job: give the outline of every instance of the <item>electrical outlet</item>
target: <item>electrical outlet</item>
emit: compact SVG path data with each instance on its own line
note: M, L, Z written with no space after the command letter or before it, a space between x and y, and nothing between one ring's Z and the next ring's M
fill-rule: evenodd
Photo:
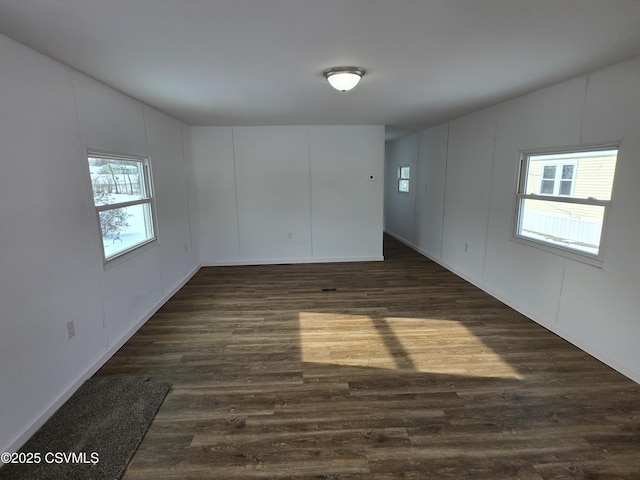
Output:
M288 239L291 240L293 239L293 234L292 232L288 232Z
M71 339L75 334L75 330L74 321L72 320L66 323L67 328L68 338Z

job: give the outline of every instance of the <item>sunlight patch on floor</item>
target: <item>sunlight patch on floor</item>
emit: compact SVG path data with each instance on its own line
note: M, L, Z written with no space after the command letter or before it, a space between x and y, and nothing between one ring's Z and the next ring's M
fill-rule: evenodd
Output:
M519 378L518 372L488 345L468 328L456 321L439 319L392 317L333 313L299 312L300 341L303 361L329 364L417 371L429 373L499 378Z

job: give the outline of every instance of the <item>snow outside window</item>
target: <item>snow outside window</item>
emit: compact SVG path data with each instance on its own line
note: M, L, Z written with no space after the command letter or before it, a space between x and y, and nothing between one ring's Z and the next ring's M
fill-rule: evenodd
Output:
M105 263L134 250L155 240L154 210L149 161L148 157L114 154L88 150L88 159L94 203L99 221Z

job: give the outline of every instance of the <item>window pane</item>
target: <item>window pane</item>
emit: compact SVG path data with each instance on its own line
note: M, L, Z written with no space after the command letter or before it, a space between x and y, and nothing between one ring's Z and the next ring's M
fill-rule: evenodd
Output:
M105 258L108 259L147 241L154 237L150 203L143 204L108 210L99 212Z
M543 180L541 183L541 194L547 194L552 195L553 193L554 185L554 181L552 180Z
M554 166L546 166L544 167L544 171L543 178L546 179L555 179L556 171L556 167Z
M94 202L96 206L139 200L148 197L144 184L144 176L143 165L142 161L116 159L103 157L89 156L89 163Z
M562 179L573 179L573 177L574 165L563 165L562 170Z
M595 255L599 252L600 241L604 211L604 206L572 204L542 200L523 199L521 203L521 213L518 234L531 239Z
M401 167L400 170L400 178L402 179L406 179L410 178L410 167Z
M405 193L409 192L409 180L405 180L401 179L399 182L398 190Z
M571 181L561 181L559 194L565 196L570 196L571 194Z

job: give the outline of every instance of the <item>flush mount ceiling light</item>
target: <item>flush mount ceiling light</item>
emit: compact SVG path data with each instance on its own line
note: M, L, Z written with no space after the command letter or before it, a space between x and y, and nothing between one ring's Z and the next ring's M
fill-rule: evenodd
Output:
M357 67L334 67L324 70L323 74L333 88L342 92L345 92L354 88L359 82L365 73L364 69Z

